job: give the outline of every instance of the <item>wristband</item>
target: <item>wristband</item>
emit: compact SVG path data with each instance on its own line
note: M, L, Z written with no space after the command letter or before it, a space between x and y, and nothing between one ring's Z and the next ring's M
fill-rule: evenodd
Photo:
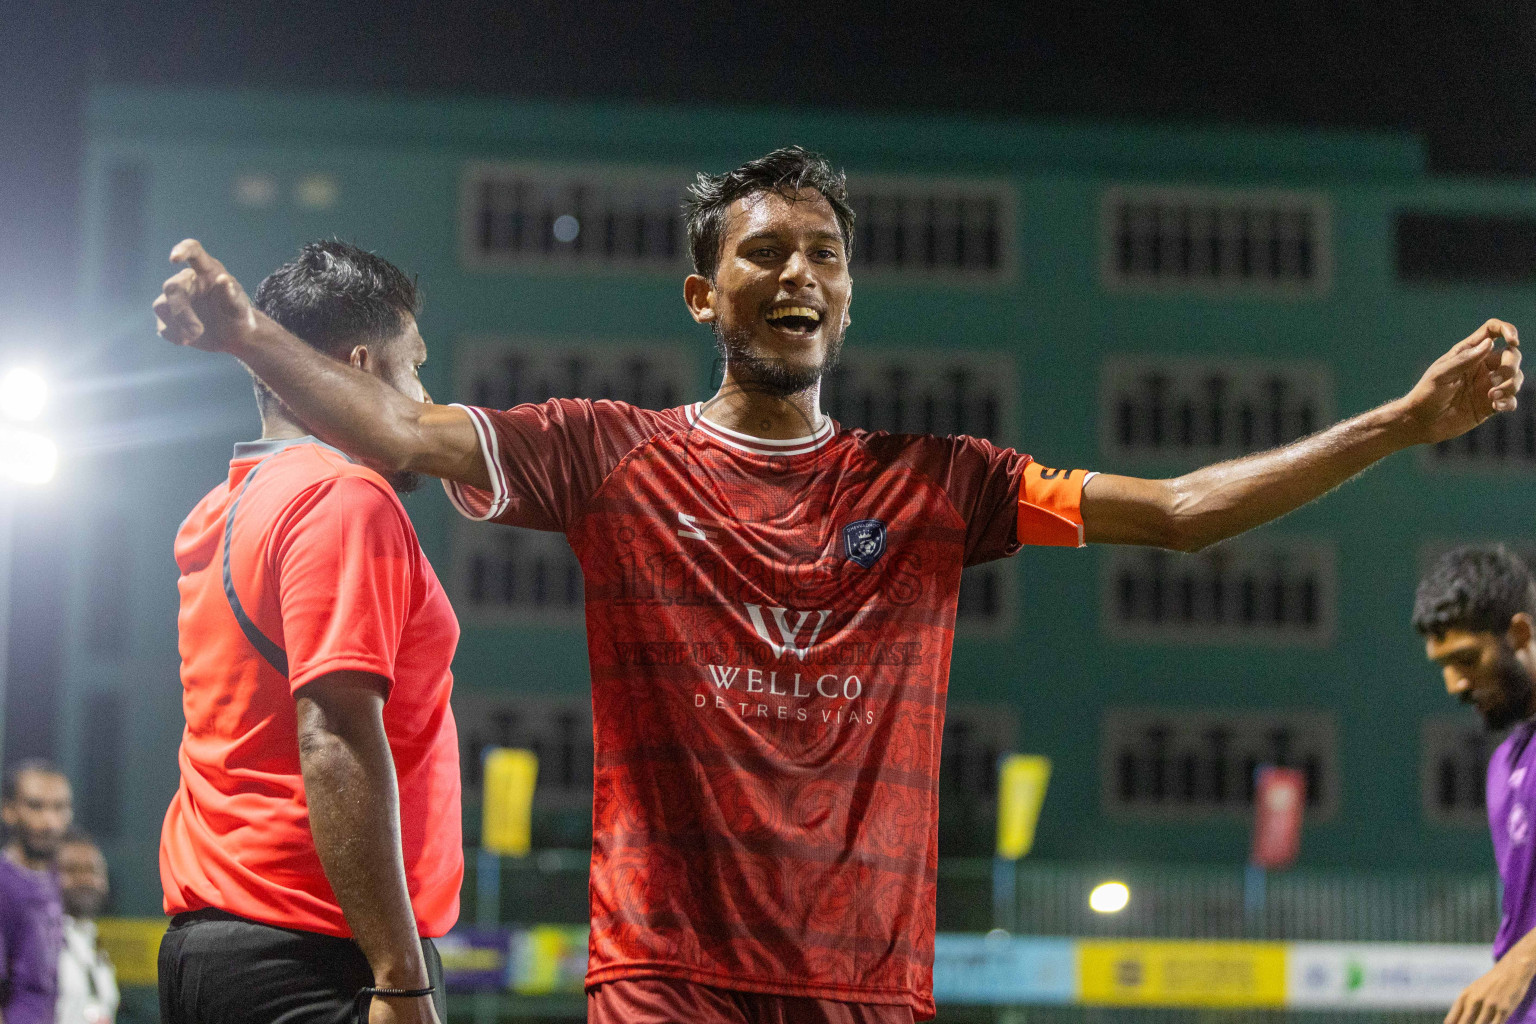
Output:
M361 1024L367 1019L364 1017L365 997L385 997L416 998L430 996L435 992L435 985L430 985L424 988L408 989L383 988L372 986L365 986L358 991L354 1002L356 1019Z

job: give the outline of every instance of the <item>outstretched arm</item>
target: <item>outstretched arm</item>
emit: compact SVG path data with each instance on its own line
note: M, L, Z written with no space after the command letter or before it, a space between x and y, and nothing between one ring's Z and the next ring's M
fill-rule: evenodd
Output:
M1209 466L1177 478L1157 480L1098 474L1083 489L1082 512L1085 539L1091 543L1140 544L1192 552L1275 519L1331 490L1384 457L1412 445L1447 440L1468 431L1493 414L1514 409L1522 378L1517 330L1508 323L1492 319L1433 363L1414 388L1405 396L1284 447Z
M228 353L239 359L287 405L304 425L320 438L384 470L423 473L489 490L491 483L473 425L463 410L412 400L378 378L316 351L255 308L237 280L195 240L187 239L172 249L171 261L188 265L166 281L154 307L160 335L177 344Z

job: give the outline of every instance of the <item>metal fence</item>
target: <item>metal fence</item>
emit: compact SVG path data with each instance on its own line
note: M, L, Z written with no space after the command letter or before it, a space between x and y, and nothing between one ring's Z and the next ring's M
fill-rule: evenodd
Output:
M1024 863L1017 868L1013 905L996 908L996 922L1019 933L1087 937L1103 936L1182 939L1243 939L1343 941L1490 942L1500 922L1500 888L1494 873L1399 873L1299 870L1253 879L1238 867L1143 865L1114 870L1081 866ZM975 930L979 924L974 905L991 906L986 897L995 887L990 863L947 862L941 870L940 911L954 930ZM1088 907L1088 892L1109 877L1127 884L1133 895L1123 912L1098 914Z
M991 859L946 859L939 862L938 923L940 931L987 931L1000 925L1020 934L1092 937L1348 941L1491 942L1500 920L1500 889L1494 873L1398 873L1301 869L1268 876L1259 892L1249 884L1241 867L1134 865L1120 868L1023 861L1004 868L1003 895L1011 876L1015 898L998 901L999 877ZM501 860L499 901L480 912L475 901L474 856L466 883L465 918L520 923L585 923L587 914L587 851L542 851L526 858ZM1131 888L1129 905L1117 914L1097 914L1088 907L1088 894L1096 884L1113 877Z

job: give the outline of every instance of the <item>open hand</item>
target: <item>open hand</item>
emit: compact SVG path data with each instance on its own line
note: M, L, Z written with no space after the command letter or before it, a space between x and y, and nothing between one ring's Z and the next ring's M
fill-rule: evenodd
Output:
M1513 325L1493 318L1434 362L1405 398L1406 411L1420 442L1433 443L1454 438L1476 427L1494 413L1514 410L1523 380L1518 333Z
M1458 997L1445 1018L1445 1024L1503 1024L1522 1001L1531 982L1531 973L1519 958L1507 954L1494 967L1467 987Z
M176 344L211 351L229 351L254 330L257 314L250 300L237 280L194 239L186 239L171 249L170 260L174 263L185 263L186 267L168 279L162 286L162 293L153 305L159 335Z

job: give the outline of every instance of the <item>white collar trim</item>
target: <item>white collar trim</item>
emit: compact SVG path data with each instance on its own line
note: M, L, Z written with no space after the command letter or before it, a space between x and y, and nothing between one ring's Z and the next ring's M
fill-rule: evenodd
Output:
M698 427L715 439L733 448L758 454L777 455L795 455L817 450L825 445L834 434L833 422L830 417L823 415L821 424L812 434L790 439L772 439L762 438L730 429L712 422L703 415L703 402L697 402L688 408L688 419L691 425Z

